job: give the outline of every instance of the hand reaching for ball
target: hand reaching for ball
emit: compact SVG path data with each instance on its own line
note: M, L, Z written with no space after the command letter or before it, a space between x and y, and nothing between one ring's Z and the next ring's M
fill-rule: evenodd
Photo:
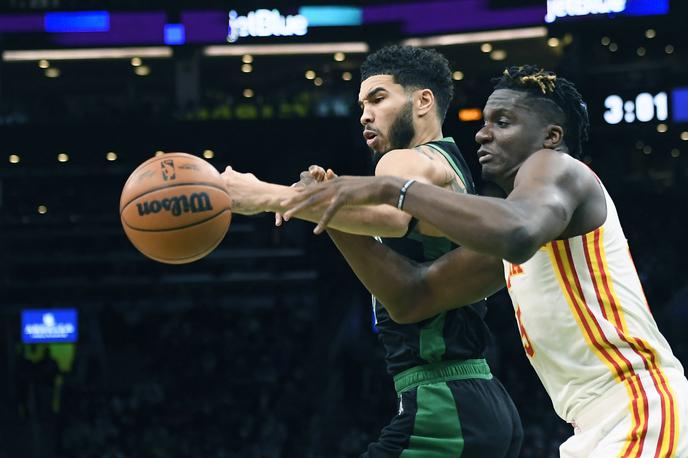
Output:
M307 171L300 172L300 180L292 184L291 187L300 188L314 184L328 181L337 177L337 175L330 169L325 170L324 168L318 165L310 165ZM275 214L275 226L280 226L284 223L284 219L281 213L277 212Z

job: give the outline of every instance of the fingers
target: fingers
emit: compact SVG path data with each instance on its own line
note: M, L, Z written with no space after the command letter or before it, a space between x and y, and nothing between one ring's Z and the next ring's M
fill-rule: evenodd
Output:
M331 180L332 179L337 178L337 176L333 171L332 169L327 169L327 171L325 177L325 181Z
M316 181L321 182L325 179L326 174L325 170L321 167L317 165L311 165L308 170L308 172Z
M327 198L326 193L322 192L322 188L314 191L301 191L299 195L297 195L282 203L282 206L287 208L292 207L283 214L284 221L288 221L292 216L306 208L316 205Z
M329 224L329 223L335 215L344 204L346 200L339 194L332 202L323 214L320 220L316 226L313 231L314 234L318 235L325 231Z
M283 219L282 215L279 213L275 213L275 226L277 226L278 227L282 225L284 220Z

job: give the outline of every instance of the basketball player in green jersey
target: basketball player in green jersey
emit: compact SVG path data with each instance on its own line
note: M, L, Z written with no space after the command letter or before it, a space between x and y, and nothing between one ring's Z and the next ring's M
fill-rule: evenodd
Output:
M518 457L522 438L522 428L515 406L498 380L492 376L484 356L489 337L483 318L486 310L484 300L470 306L440 313L416 323L415 318L374 300L374 308L381 341L385 347L387 370L393 377L399 400L399 412L362 456L372 458ZM472 177L453 139L442 137L442 124L453 94L451 73L447 60L437 52L418 48L393 46L382 49L368 57L362 66L359 98L364 139L376 158L375 175L392 175L436 185L460 193L475 193ZM348 250L351 234L374 236L397 252L418 262L433 261L457 246L431 226L416 222L407 214L389 205L343 210L329 223L329 234L346 259L357 250ZM228 191L233 198L233 213L252 214L265 211L282 212L281 202L295 194L295 188L262 182L250 174L240 174L228 167L223 174ZM323 209L314 208L294 217L318 222ZM499 260L483 259L487 272L499 265Z

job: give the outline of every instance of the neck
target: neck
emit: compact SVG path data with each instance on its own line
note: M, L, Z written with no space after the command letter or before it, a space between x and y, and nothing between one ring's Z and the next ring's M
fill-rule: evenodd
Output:
M418 126L416 130L416 134L413 139L411 143L411 147L417 146L423 144L433 141L441 140L444 137L442 131L440 123L433 123L433 125L422 126Z

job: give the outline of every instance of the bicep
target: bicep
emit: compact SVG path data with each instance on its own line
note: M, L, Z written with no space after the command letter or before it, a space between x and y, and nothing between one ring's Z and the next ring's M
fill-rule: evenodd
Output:
M582 197L576 170L572 168L569 161L559 159L550 155L543 155L521 167L518 173L513 191L507 196L507 201L512 203L517 211L525 229L537 246L541 245L558 237L566 230Z

